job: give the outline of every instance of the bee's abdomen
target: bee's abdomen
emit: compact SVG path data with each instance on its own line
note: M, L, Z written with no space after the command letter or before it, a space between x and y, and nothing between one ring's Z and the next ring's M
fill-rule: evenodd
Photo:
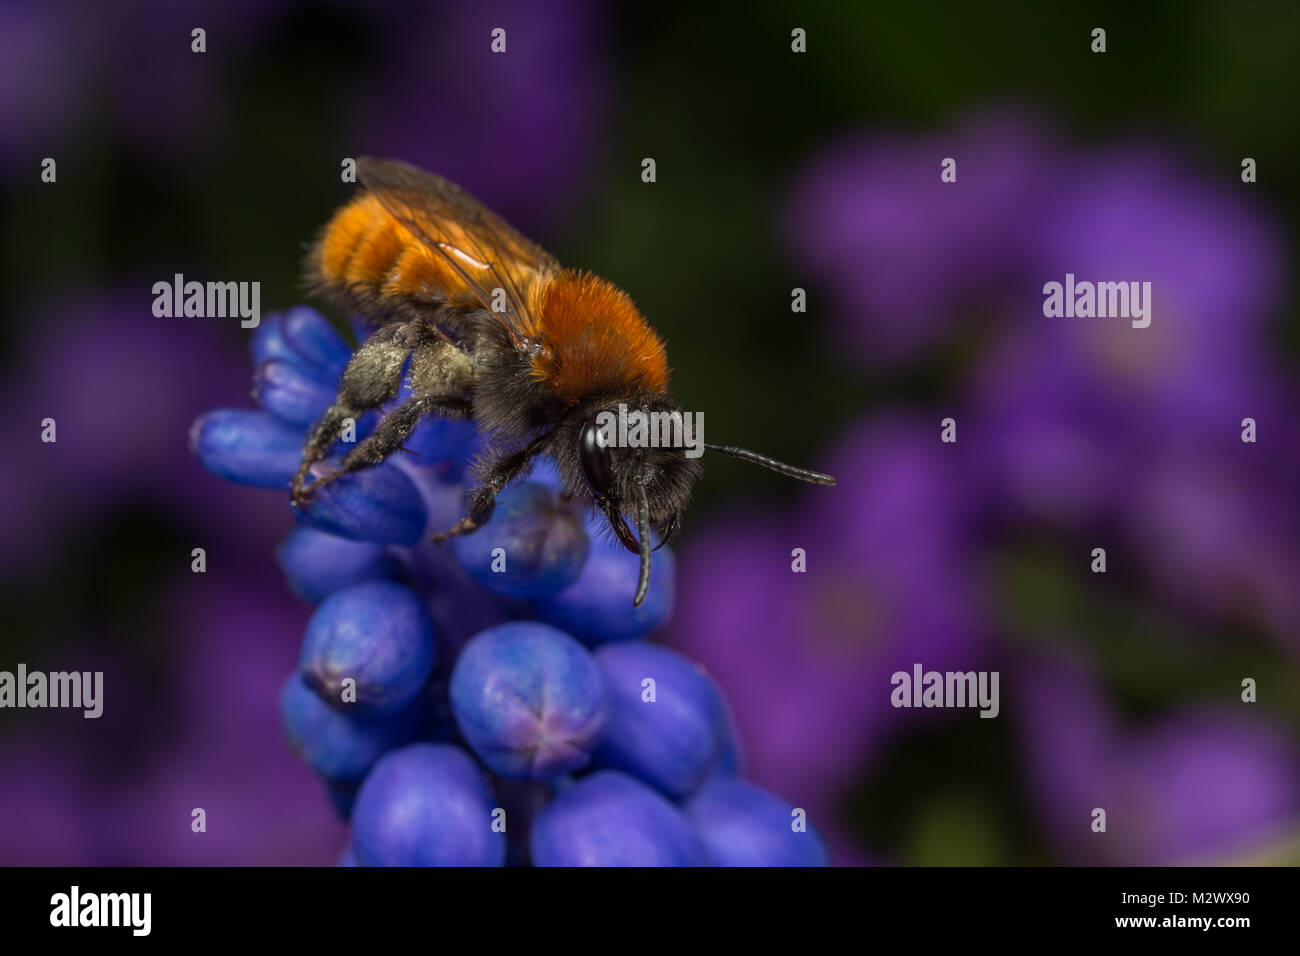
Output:
M306 269L308 281L316 290L347 308L357 308L375 320L383 317L372 313L401 305L473 304L473 297L452 269L396 219L371 194L362 194L339 209L325 227L309 254Z

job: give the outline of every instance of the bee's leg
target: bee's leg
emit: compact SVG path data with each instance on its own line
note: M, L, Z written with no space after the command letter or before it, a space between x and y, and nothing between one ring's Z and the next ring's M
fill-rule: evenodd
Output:
M380 406L395 395L400 385L403 365L411 349L409 323L386 326L377 331L358 348L342 374L336 400L324 413L314 427L304 447L300 466L292 481L291 500L300 505L309 495L311 487L305 483L310 469L340 437L346 419L355 419L365 412Z
M471 533L489 521L495 509L495 499L502 489L526 470L531 461L538 453L548 435L543 435L521 450L505 455L491 464L482 472L480 482L471 496L467 515L458 520L449 531L435 533L432 537L435 542L441 542L453 537Z
M468 417L471 405L465 398L412 398L382 418L373 432L347 453L337 470L321 478L310 487L315 488L329 483L347 474L378 464L398 450L426 415L437 414L458 418Z
M338 469L309 486L309 490L329 483L347 474L378 464L400 448L424 416L434 414L455 418L469 417L471 405L464 395L468 392L472 367L469 358L433 324L412 322L407 328L404 349L411 354L411 378L414 397L382 418L373 432L347 453Z

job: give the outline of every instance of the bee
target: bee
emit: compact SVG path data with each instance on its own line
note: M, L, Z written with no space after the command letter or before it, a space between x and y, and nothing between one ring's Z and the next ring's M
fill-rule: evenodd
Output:
M422 419L432 415L475 420L492 450L475 464L466 515L434 540L471 533L490 519L498 493L543 454L556 461L566 495L600 509L617 539L641 559L634 606L644 602L650 579L652 528L665 544L676 532L701 465L681 447L616 447L599 425L600 413L621 407L644 413L679 413L670 396L666 347L626 293L605 278L565 267L454 183L401 162L362 158L356 164L363 191L336 211L308 253L305 271L308 287L337 306L355 312L376 328L355 352L341 376L335 400L309 432L291 490L292 503L302 506L316 489L346 474L380 463L397 451ZM394 399L406 372L411 398L387 413L332 472L308 480L348 422ZM750 461L799 480L833 486L833 477L785 464L741 448L703 443L703 450Z

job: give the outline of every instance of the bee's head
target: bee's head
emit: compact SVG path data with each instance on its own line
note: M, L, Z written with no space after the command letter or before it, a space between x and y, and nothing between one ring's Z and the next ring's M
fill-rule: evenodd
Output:
M664 544L674 536L693 486L701 471L699 456L707 450L753 462L799 480L833 486L833 477L791 466L744 449L723 445L705 444L701 416L680 411L661 397L576 409L561 428L552 446L570 492L579 496L588 495L604 515L617 538L630 551L640 555L640 577L633 604L640 606L648 589L653 532L658 532Z
M555 450L571 492L590 495L595 506L604 515L617 539L629 550L642 556L644 585L638 588L638 605L648 577L650 538L656 531L663 544L675 535L693 486L701 471L698 459L703 450L703 431L696 416L682 413L661 398L641 401L616 403L588 411L572 421Z

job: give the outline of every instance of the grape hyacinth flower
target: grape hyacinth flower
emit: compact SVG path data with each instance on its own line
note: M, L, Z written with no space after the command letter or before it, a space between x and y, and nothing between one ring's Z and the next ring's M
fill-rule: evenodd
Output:
M704 866L709 860L703 844L681 811L659 794L631 777L612 771L602 771L583 780L548 805L540 814L532 830L531 849L536 866Z
M352 829L338 865L824 865L827 851L802 810L737 779L741 749L722 689L690 659L642 640L668 621L673 608L675 559L669 546L655 552L650 592L641 607L632 606L638 562L565 495L552 462L544 462L500 493L493 518L476 533L439 546L431 538L463 514L469 463L482 444L473 423L426 419L395 457L326 485L292 513L298 523L276 552L289 588L314 608L295 670L280 693L281 716L288 745L325 781L328 798ZM352 349L320 313L301 307L264 318L251 341L257 410L219 409L200 416L191 429L192 448L209 471L239 484L286 493L308 430L330 401ZM325 475L379 417L366 415L314 471Z
M687 813L714 861L721 865L740 866L763 865L808 866L826 866L828 861L825 848L820 840L808 840L789 824L799 812L768 792L750 783L733 778L720 777L709 780L687 804Z
M360 865L433 866L501 866L504 861L506 848L504 834L491 825L493 800L483 772L464 751L454 746L416 743L386 755L368 776L357 797L353 818L353 847Z
M481 632L462 651L452 677L450 692L453 712L467 742L488 767L502 776L545 779L582 768L590 758L592 747L605 731L608 710L606 686L599 665L578 641L560 631L543 624L513 622Z
M695 790L716 765L725 749L728 718L721 694L702 667L669 649L643 644L613 644L596 654L610 687L612 710L609 729L596 756L598 765L631 773L672 798L683 798Z
M330 596L321 604L309 623L302 650L301 667L305 681L330 703L351 700L360 714L390 714L410 704L422 689L432 671L434 659L434 628L426 607L412 590L387 580L363 583Z
M422 710L419 704L414 704L402 713L370 719L334 709L295 672L287 679L280 696L281 715L288 744L314 771L331 783L359 781L381 756L391 748L414 740L419 733Z
M496 510L499 519L475 534L454 539L451 545L456 558L475 581L493 593L521 597L551 595L573 582L581 571L588 553L588 539L579 517L546 485L536 482L522 482L507 488L498 496Z

